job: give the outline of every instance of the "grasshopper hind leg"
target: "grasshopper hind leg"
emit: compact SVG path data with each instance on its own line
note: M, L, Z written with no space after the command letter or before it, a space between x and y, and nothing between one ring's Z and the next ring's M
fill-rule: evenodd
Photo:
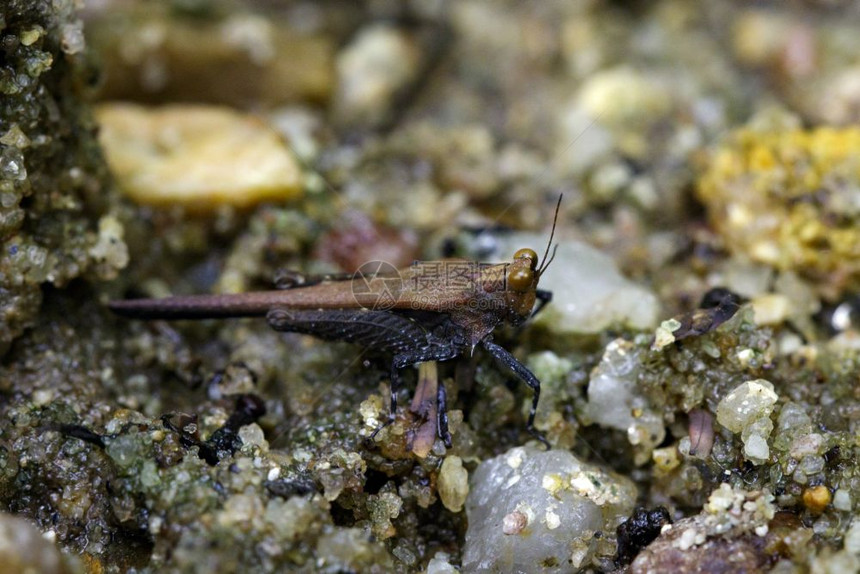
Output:
M368 438L371 444L380 431L394 422L397 408L397 394L401 386L400 370L414 364L430 361L448 361L460 355L468 348L468 339L460 327L453 324L447 316L433 313L412 313L355 309L292 309L285 307L275 307L268 312L267 319L271 327L277 331L309 334L325 340L346 341L379 351L389 352L394 355L390 373L390 408L387 420L376 428ZM447 416L444 388L441 393L437 392L437 432L449 447L452 439L447 428Z
M374 430L368 438L371 444L379 432L390 425L395 421L397 409L397 394L401 386L400 370L410 365L433 360L440 361L450 360L459 355L458 349L448 346L439 346L431 350L425 349L410 353L400 354L395 357L392 363L390 381L390 401L388 419ZM439 381L437 389L437 436L442 439L448 449L452 446L452 439L448 429L447 396L443 381Z
M353 274L338 273L334 274L318 274L314 275L291 269L282 268L277 270L273 280L275 289L280 290L285 290L302 287L306 287L322 283L326 281L341 281L353 279Z
M390 400L389 411L387 420L375 428L369 437L369 441L372 443L380 431L394 423L396 417L397 403L397 396L400 386L400 377L397 359L392 363L390 379Z
M448 429L447 396L444 381L439 379L437 389L437 434L443 441L447 448L452 448L452 438Z

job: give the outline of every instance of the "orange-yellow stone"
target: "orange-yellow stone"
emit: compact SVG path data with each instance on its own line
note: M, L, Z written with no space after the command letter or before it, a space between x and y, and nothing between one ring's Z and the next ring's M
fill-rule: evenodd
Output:
M193 212L208 212L220 206L248 207L264 201L284 201L302 194L302 173L299 165L286 144L277 133L260 119L225 107L198 105L172 105L160 107L148 107L132 104L111 103L99 106L95 113L101 128L100 139L110 167L122 191L138 203L159 206L181 205Z

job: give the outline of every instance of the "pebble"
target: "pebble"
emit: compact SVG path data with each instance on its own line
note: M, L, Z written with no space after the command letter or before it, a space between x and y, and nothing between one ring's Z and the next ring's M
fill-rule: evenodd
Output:
M56 546L48 539L31 523L23 518L6 514L0 514L0 571L5 572L56 574L63 574L76 571L68 559L64 558Z
M635 329L650 329L656 327L661 310L658 299L650 290L624 277L611 257L586 243L561 239L554 260L541 278L539 288L553 292L553 301L535 318L536 324L544 326L556 334L571 335L593 334L600 333L612 326L622 325ZM532 233L517 233L501 238L498 242L495 255L503 260L509 259L517 249L528 246L542 254L541 245L545 245L548 236Z
M762 464L768 460L770 452L767 440L773 429L773 423L770 419L770 415L778 398L771 383L763 379L742 383L721 400L717 407L717 422L734 433L741 433L746 458L755 464Z
M764 417L769 417L778 398L771 383L763 379L744 382L734 389L725 397L721 400L717 407L717 422L734 433L740 433L757 419Z
M586 564L595 551L595 544L588 544L594 532L613 528L620 517L631 514L637 497L635 485L627 479L580 461L569 451L556 450L544 451L528 447L517 447L497 457L481 463L472 476L466 510L469 524L465 539L462 564L464 572L488 571L493 572L544 572L550 565L553 572L576 572L580 564ZM584 542L583 548L573 549L572 541Z
M592 372L588 388L588 403L586 413L592 421L602 426L617 429L626 432L629 442L636 447L634 456L636 464L643 464L650 460L652 450L660 444L665 437L665 427L661 414L651 408L647 399L639 390L637 384L639 370L641 366L641 356L634 350L634 344L619 338L609 343L599 364Z
M438 480L438 490L440 498L444 506L452 512L460 512L465 504L469 491L468 476L468 472L463 466L461 457L456 456L447 456L442 463Z
M299 165L278 134L259 119L224 107L197 105L172 105L154 108L130 104L111 103L101 105L95 113L101 126L100 139L110 167L121 189L137 203L158 206L181 205L194 212L210 212L221 206L248 207L264 201L285 201L302 195L302 173Z
M823 485L819 485L808 488L803 491L802 498L804 506L812 513L816 515L822 513L830 504L832 500L832 496L828 488Z
M421 54L416 45L408 35L402 31L385 24L376 24L358 33L355 39L339 55L336 62L337 76L337 86L334 104L335 116L343 123L349 125L376 125L387 117L395 97L417 76L420 66Z

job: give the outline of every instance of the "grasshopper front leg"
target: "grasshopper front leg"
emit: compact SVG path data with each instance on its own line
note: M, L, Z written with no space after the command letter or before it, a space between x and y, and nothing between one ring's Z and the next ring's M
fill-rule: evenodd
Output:
M535 307L530 316L530 318L534 318L547 304L551 302L553 295L554 294L550 291L542 289L536 289L535 292L537 303Z
M544 436L534 428L534 421L539 400L540 394L540 382L534 374L511 354L502 347L492 342L491 338L487 337L482 342L482 346L503 366L532 389L533 393L533 398L527 422L527 429L530 434L544 445L548 449L552 448Z

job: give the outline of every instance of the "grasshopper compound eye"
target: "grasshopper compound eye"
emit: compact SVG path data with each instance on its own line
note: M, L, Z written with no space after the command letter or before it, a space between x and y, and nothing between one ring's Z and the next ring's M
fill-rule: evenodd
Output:
M514 260L524 259L529 261L529 268L533 271L537 269L538 257L535 251L526 247L515 252L514 256Z
M532 288L538 261L537 255L533 250L526 248L517 251L514 255L512 268L508 274L507 280L510 288L517 292L523 293Z
M530 269L520 268L513 268L508 274L507 281L510 288L517 292L522 293L526 292L531 288L534 277L534 271Z

